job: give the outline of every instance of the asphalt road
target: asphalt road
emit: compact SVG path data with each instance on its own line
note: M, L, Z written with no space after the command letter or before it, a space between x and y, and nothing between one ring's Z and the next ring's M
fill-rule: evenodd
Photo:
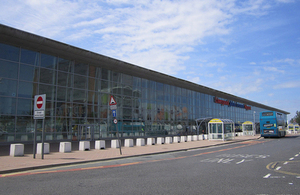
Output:
M300 194L300 137L287 137L279 139L263 139L238 143L217 147L164 154L97 162L78 165L73 165L13 174L9 177L0 178L0 194L95 194Z

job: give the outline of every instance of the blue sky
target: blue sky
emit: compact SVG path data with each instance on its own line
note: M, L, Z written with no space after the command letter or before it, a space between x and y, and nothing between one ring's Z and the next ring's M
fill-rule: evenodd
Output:
M288 119L295 116L296 111L300 109L300 16L300 0L165 0L141 0L137 1L119 0L11 0L0 3L0 23L101 54L170 75L267 105L290 112Z

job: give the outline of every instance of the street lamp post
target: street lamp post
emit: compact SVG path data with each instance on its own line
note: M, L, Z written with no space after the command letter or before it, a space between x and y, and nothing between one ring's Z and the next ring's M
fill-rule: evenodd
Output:
M253 131L253 137L256 133L256 129L255 120L255 113L257 112L253 111L253 118L254 122Z

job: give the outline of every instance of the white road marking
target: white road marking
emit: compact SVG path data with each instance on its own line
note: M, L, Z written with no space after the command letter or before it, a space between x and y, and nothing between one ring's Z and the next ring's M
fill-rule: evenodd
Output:
M277 179L281 178L285 178L285 176L270 176L270 178L274 178Z
M270 174L268 174L263 177L264 178L268 178L272 175Z
M283 162L284 165L288 164L287 160L284 164Z
M294 160L293 156L292 158L288 159L290 160Z
M243 163L245 160L245 159L242 160L236 163L237 164Z
M281 168L282 167L277 167L276 170L280 170Z
M299 155L300 154L296 154L295 157L298 157Z

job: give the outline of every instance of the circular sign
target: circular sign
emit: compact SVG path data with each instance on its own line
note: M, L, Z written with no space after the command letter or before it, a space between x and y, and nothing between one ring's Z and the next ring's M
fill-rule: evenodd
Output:
M43 98L40 96L37 98L36 105L38 109L42 108L43 104Z
M117 124L118 120L117 122L117 119L115 119L113 120L114 124Z

